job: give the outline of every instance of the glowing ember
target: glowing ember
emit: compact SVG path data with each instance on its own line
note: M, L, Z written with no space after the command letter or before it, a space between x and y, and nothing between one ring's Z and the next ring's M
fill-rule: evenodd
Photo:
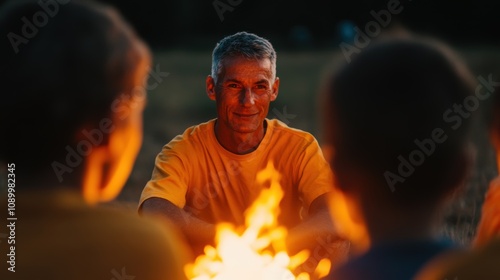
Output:
M270 180L270 187L262 190L259 196L246 212L245 229L240 235L233 225L226 223L217 224L216 243L216 248L207 245L204 250L205 254L197 257L194 264L190 264L185 267L186 276L192 280L206 280L210 279L225 280L243 279L282 280L308 280L312 278L308 273L303 272L296 276L291 272L305 262L309 256L307 249L293 256L289 256L286 251L285 243L287 231L284 227L277 224L277 217L279 213L279 204L283 196L283 191L279 182L281 176L274 168L271 161L264 170L260 171L257 177L257 182L262 185ZM313 276L319 278L325 276L330 268L330 260L324 259L319 263Z

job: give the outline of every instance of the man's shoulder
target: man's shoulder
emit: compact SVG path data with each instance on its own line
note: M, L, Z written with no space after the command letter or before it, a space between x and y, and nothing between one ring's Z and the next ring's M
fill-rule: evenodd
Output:
M304 141L309 143L312 142L316 141L316 140L315 136L311 133L307 131L300 129L288 126L287 124L277 119L266 119L270 128L271 126L273 130L276 133L282 133L287 135L286 139L290 140L294 139Z
M212 135L214 127L215 119L210 120L196 125L191 126L184 130L183 134L179 134L172 139L165 146L165 148L169 148L171 149L175 147L180 147L186 145L188 146L202 144L210 143L209 139Z
M192 136L201 134L205 136L211 131L213 132L214 126L216 119L212 119L205 122L195 125L193 125L187 128L180 136L187 138L192 137Z

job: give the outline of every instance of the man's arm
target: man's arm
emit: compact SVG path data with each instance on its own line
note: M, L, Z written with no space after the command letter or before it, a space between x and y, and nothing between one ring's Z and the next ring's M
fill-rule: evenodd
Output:
M154 215L169 219L173 224L179 227L186 237L187 240L190 244L195 254L201 253L205 245L214 243L215 231L215 225L203 221L193 216L189 213L175 205L171 202L161 198L153 197L144 201L139 211L140 214L145 215Z
M309 207L308 216L303 222L290 230L287 239L287 248L290 254L294 254L304 249L312 249L318 246L323 246L327 243L332 243L343 240L338 234L335 228L329 212L328 203L328 193L321 195L314 200Z

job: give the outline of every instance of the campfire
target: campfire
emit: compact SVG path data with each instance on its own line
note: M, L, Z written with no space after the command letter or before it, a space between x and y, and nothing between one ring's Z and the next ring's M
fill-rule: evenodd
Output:
M309 251L304 250L292 256L287 255L285 243L287 231L283 226L278 225L277 218L279 214L279 204L284 194L279 182L281 175L274 169L274 165L270 162L265 169L259 172L256 179L259 184L270 183L270 187L263 189L258 197L245 214L245 228L241 229L227 223L217 224L215 247L208 245L204 248L204 254L197 257L194 263L188 264L184 269L189 280L206 280L210 279L225 280L243 279L282 280L302 280L317 279L323 277L328 273L331 264L328 259L321 260L312 274L301 272L296 275L292 272L306 261L309 256Z

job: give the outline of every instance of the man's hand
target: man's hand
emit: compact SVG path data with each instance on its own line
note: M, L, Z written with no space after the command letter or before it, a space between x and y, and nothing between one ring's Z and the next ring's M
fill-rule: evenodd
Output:
M185 236L192 249L195 256L201 254L206 244L214 244L215 232L215 225L203 221L194 217L189 213L173 204L169 201L161 198L150 198L143 202L139 212L143 215L153 215L170 220L174 225L178 227Z
M330 259L334 267L347 259L349 252L350 243L339 236L329 213L327 196L329 194L324 194L315 199L311 204L308 217L300 224L289 230L286 242L288 252L291 256L305 249L310 250L310 257L304 264L301 269L306 271L312 273L314 269L319 261L324 258Z
M287 241L287 248L289 253L293 254L297 253L303 249L314 247L317 243L316 239L323 236L332 235L337 236L333 223L328 210L326 195L324 194L314 200L311 204L308 217L300 224L289 230Z

